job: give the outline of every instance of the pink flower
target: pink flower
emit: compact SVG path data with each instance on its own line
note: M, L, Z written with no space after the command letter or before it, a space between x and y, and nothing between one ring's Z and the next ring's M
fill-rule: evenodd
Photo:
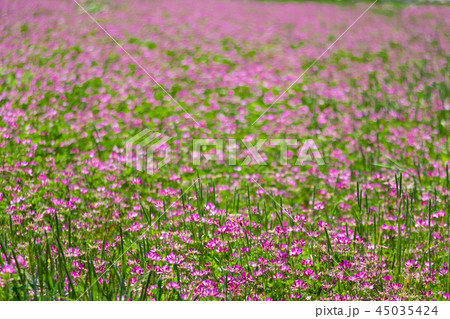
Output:
M81 254L81 252L78 247L77 249L76 247L74 248L68 248L64 253L64 255L68 258L79 257Z
M289 254L291 255L289 256L297 256L302 254L303 250L302 248L296 247L292 247Z
M305 224L306 222L306 217L302 215L298 215L294 217L294 222L299 223L301 225Z
M4 273L15 274L16 272L15 267L13 265L9 265L7 264L3 267L2 272Z
M135 267L131 270L131 274L134 275L140 275L140 276L144 274L143 270L142 268L138 266L133 266Z
M314 205L314 210L316 211L321 210L325 209L323 208L325 207L323 202L319 202Z
M301 280L295 280L291 288L291 289L295 291L298 290L302 289L303 290L307 288L306 284Z
M183 262L184 258L182 256L178 256L173 253L171 253L163 259L170 264L175 264L179 265Z
M146 254L146 256L147 258L152 260L152 261L156 262L161 260L161 256L153 252L150 252Z
M143 225L137 222L135 222L135 223L127 229L132 232L137 232L144 227L143 226Z
M432 217L436 219L441 218L445 216L445 211L437 211L436 213L432 214Z
M180 285L176 282L170 282L166 285L166 289L170 290L171 289L179 290L180 289Z
M308 276L313 277L314 275L314 271L309 268L305 269L307 270L304 270L303 274L304 276Z

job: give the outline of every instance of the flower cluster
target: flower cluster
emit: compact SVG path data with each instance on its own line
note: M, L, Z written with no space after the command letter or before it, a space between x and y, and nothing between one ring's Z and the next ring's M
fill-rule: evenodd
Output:
M361 19L317 64L310 65L366 7L300 3L194 0L144 1L79 1L105 29L101 30L75 3L55 0L17 0L0 6L2 23L0 30L0 300L446 300L450 299L449 260L449 151L448 135L450 104L448 86L450 41L447 34L449 6L391 7L380 4ZM145 128L171 136L171 161L152 176L127 166L125 142ZM234 138L252 144L265 138L265 165L242 165L248 154L238 152L235 165L219 160L192 165L192 139ZM287 145L287 164L281 165L270 142L278 138L314 139L326 165L310 162L295 166L295 151ZM206 147L208 155L218 155Z

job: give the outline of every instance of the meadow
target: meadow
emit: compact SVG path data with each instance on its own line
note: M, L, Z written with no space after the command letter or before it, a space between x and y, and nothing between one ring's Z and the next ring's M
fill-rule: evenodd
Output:
M114 1L0 0L0 296L0 300L274 300L450 300L449 178L450 72L450 6L432 4L413 6L377 3L361 17L370 4L366 2L343 6L328 3L191 0L144 1ZM159 162L170 150L170 161L151 171L140 168L138 152L127 153L126 142L144 130L165 135L169 141L154 150ZM193 146L198 139L207 144L196 153ZM235 157L230 160L230 141L235 142ZM224 141L218 149L213 141ZM311 148L301 147L312 140Z

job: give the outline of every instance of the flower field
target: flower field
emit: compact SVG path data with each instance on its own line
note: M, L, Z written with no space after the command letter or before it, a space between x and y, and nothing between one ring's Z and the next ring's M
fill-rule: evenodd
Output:
M448 138L450 130L450 6L443 5L408 6L385 3L340 5L306 2L217 1L213 0L117 1L0 0L0 300L417 300L450 300L449 178L450 148ZM166 137L165 143L153 148L155 163L170 154L168 160L150 171L142 165L138 149L127 149L127 143L149 131Z

